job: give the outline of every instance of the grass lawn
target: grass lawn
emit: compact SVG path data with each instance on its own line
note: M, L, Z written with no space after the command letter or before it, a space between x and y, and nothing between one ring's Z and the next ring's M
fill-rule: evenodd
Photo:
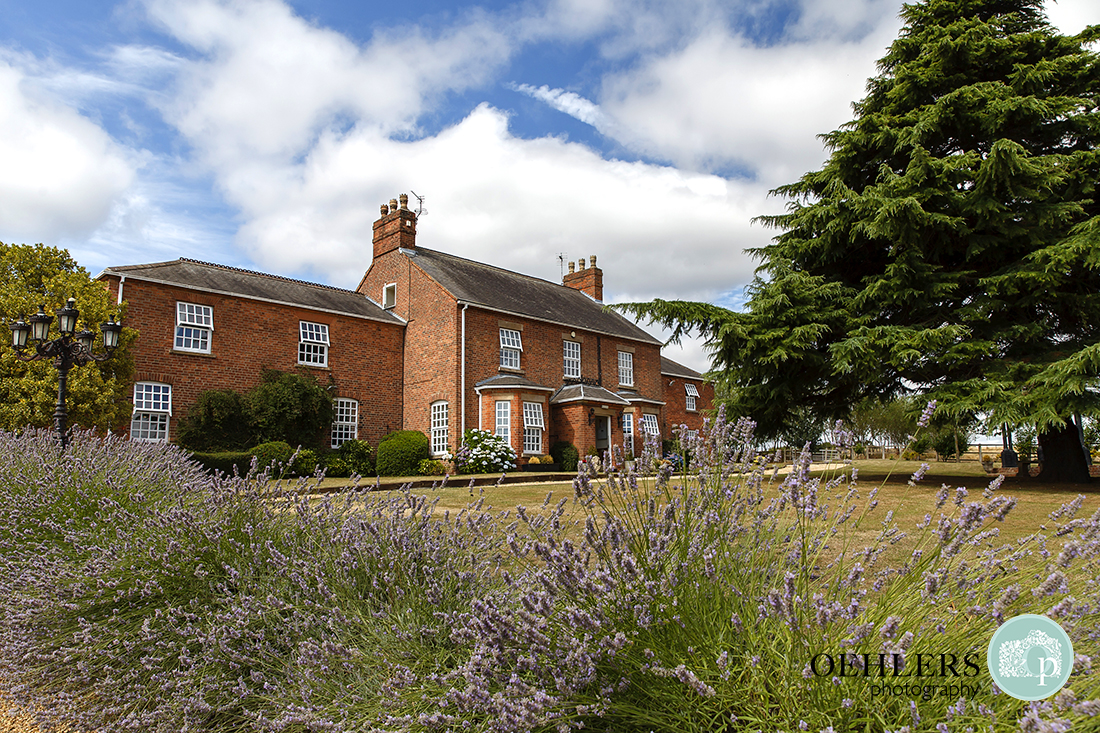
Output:
M934 462L917 486L909 486L910 477L920 467L921 461L857 460L852 465L856 470L861 499L878 486L878 507L848 537L852 547L863 547L878 535L887 512L893 510L895 524L910 536L889 549L885 560L895 562L908 555L920 530L915 527L929 514L936 520L941 512L951 516L959 509L954 503L957 487L967 488L966 502L983 501L982 493L993 478L975 461L957 463ZM554 506L563 496L571 499L563 519L582 521L583 511L573 503L572 481L531 482L469 487L470 476L450 477L445 484L435 479L435 485L413 488L412 493L437 499L436 514L450 512L451 516L484 498L483 510L513 512L518 505L535 510L551 495L549 506ZM1017 505L1003 522L994 524L1001 531L986 544L996 546L1013 543L1035 532L1054 528L1050 514L1079 495L1085 495L1079 517L1088 517L1100 508L1100 483L1079 485L1046 484L1033 481L1022 483L1007 477L998 492L1018 499ZM404 484L421 477L381 478L383 491L399 491ZM347 479L325 479L320 485L310 484L324 491L336 491L346 484ZM846 468L837 464L813 471L825 481ZM939 510L935 510L936 496L944 484L950 488L948 502ZM783 478L781 474L770 484L777 493ZM498 475L477 477L496 480ZM364 485L374 487L374 482L363 481Z

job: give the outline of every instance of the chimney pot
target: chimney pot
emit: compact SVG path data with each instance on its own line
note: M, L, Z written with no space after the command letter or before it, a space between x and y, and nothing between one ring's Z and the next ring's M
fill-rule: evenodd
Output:
M584 270L586 265L584 258L582 258L578 260L578 270Z
M568 266L568 270L569 274L573 274L575 271L575 264L573 261L569 261Z
M596 256L592 254L589 258L589 265L592 269L596 267Z
M385 216L389 213L389 209L387 204L383 203L380 208L380 212L381 216Z
M408 210L408 194L402 194L399 196L400 204L400 208L403 210Z
M397 211L398 205L397 199L390 199L389 206L391 213Z

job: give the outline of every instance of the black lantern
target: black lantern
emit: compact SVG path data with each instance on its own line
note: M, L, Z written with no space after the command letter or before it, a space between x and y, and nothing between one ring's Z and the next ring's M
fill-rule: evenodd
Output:
M18 360L27 361L51 359L58 372L58 397L53 417L60 444L63 449L68 446L66 398L68 373L72 366L82 366L93 361L100 362L109 358L118 345L122 326L111 314L109 321L100 325L103 336L103 352L95 353L94 348L96 333L86 329L76 332L79 315L74 298L69 298L65 306L57 311L60 337L49 341L49 328L55 318L45 313L45 306L40 306L38 313L28 319L21 318L10 325L13 346ZM33 342L33 352L27 353L28 341Z

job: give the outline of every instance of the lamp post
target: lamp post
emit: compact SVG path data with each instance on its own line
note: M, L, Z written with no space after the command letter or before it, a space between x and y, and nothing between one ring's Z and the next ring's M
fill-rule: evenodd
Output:
M118 344L122 325L111 315L108 322L99 325L103 336L103 352L97 353L93 350L96 334L90 330L75 331L80 312L75 307L75 299L69 298L65 307L56 312L60 336L49 341L49 330L54 317L45 313L44 306L40 306L38 313L28 319L21 318L10 326L16 358L22 361L31 361L51 359L58 372L58 397L53 416L54 426L63 450L68 446L67 421L67 383L69 370L74 366L82 366L92 361L101 362L109 358ZM28 340L33 348L33 352L28 353Z

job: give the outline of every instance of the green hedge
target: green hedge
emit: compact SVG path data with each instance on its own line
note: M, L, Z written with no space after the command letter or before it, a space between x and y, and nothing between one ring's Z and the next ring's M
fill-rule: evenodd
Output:
M204 452L193 452L191 457L210 471L218 471L232 475L235 466L239 475L245 475L250 468L253 456L257 457L257 468L261 471L276 462L276 466L271 470L272 476L289 475L311 475L316 468L318 461L316 453L308 449L300 450L294 463L288 472L287 465L296 452L288 443L281 441L274 441L259 445L246 451Z
M429 458L429 445L427 436L419 431L396 431L383 438L378 447L376 469L379 476L403 476L416 475L421 460Z
M560 441L551 446L550 453L563 472L574 472L578 469L579 453L576 447L570 441Z

